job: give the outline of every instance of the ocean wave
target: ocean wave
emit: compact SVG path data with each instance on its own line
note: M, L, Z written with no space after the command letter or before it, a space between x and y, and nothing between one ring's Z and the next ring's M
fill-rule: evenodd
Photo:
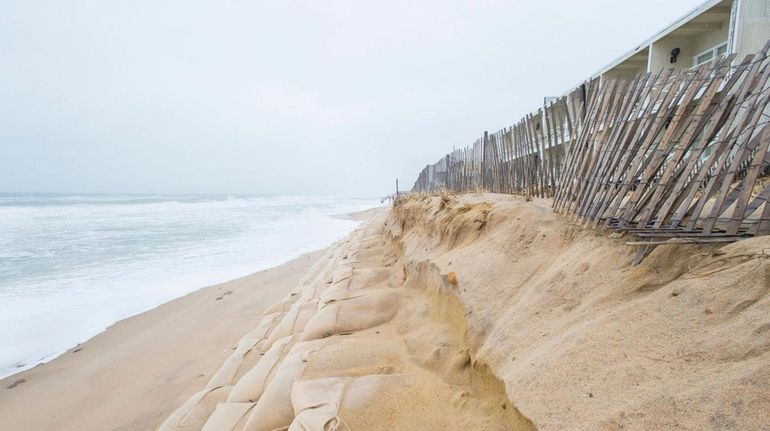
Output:
M29 367L95 335L116 321L141 312L202 287L231 279L279 264L306 252L321 248L344 236L358 222L337 216L379 205L377 200L328 197L204 195L196 196L78 195L56 196L17 196L9 198L5 194L0 200L0 251L0 345L13 347L0 350L0 377L20 371L19 364Z

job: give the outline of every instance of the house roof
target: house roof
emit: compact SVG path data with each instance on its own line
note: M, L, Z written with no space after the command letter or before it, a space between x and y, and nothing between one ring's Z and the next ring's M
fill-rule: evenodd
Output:
M654 42L683 27L683 26L713 7L725 0L707 0L694 8L649 38L645 40L632 49L618 57L590 76L590 79L597 77L648 47Z

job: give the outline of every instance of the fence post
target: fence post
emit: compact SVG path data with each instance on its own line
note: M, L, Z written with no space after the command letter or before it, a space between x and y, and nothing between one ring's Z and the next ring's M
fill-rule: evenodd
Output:
M484 131L482 143L482 149L481 172L481 187L484 191L486 184L486 159L488 136L488 131Z

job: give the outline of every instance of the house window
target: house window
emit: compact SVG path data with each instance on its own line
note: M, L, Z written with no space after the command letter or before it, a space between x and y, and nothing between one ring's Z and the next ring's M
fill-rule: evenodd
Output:
M716 47L716 55L718 56L726 53L727 51L727 44L726 42L722 44Z
M718 45L705 51L700 53L693 58L693 62L695 66L708 62L721 55L727 53L727 42Z

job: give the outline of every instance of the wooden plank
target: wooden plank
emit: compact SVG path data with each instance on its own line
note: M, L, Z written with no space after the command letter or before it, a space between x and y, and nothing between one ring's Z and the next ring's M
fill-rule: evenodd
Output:
M741 77L754 56L749 54L737 68L731 69L731 75L720 91L719 95L715 100L716 105L699 139L699 144L692 145L689 157L676 175L683 178L677 183L672 192L662 205L659 214L660 219L656 222L656 226L661 226L664 221L675 207L679 207L683 203L686 208L692 200L699 184L703 178L698 171L698 165L704 153L725 124L725 114L732 111L734 99L730 94L731 90ZM672 216L670 221L670 225L678 225L683 218L676 211ZM704 175L708 169L701 169Z
M722 204L731 186L737 172L738 167L749 154L748 145L751 134L761 117L764 109L768 101L768 96L764 97L762 102L756 103L760 93L754 93L749 100L751 107L747 113L747 117L751 115L751 119L746 126L741 128L741 133L736 141L736 145L738 149L733 159L733 162L722 180L722 186L716 196L711 212L704 220L704 230L711 230L714 226L717 217L726 209ZM770 76L770 67L765 63L759 81L758 88L764 88L764 86Z
M639 122L636 118L642 107L642 102L652 87L649 83L652 76L648 73L637 76L636 82L627 98L620 127L617 127L616 134L611 140L608 160L605 162L603 170L599 172L597 182L600 186L593 192L585 216L586 220L596 228L601 217L598 210L606 205L606 197L613 185L611 180L615 174L618 164L625 155L629 140L629 135L633 134ZM653 80L660 76L659 72Z
M599 212L606 213L607 220L615 218L621 223L618 213L621 209L620 207L627 195L631 186L635 184L638 173L643 166L645 156L655 136L658 132L662 117L661 112L670 101L674 91L665 91L666 87L676 87L685 76L683 70L675 74L673 70L653 85L658 87L651 95L647 107L646 114L639 127L639 134L629 152L629 156L618 172L622 172L622 180L618 182L618 187L613 190L608 197L607 209Z
M643 160L643 167L635 189L629 197L620 220L630 220L634 218L641 203L641 198L651 183L663 160L670 150L672 137L684 115L679 106L687 106L701 88L703 78L708 72L705 64L686 72L692 76L681 80L681 85L671 89L674 96L667 104L661 107L664 115L658 115L659 125L659 130L662 134L659 140L653 140L649 146L650 152Z
M715 63L713 68L707 71L707 75L702 86L705 90L693 112L689 113L682 112L691 101L686 98L678 113L681 117L684 130L680 137L668 144L660 158L660 163L663 170L659 180L651 189L651 195L645 206L639 213L639 221L645 223L650 220L658 206L658 204L665 192L674 189L669 183L674 177L678 165L689 149L697 132L702 131L704 124L710 118L707 114L710 110L713 114L713 109L709 110L725 75L727 71L724 66L730 64L736 55L732 54ZM664 221L665 216L657 215L656 226L660 226ZM673 121L669 128L673 128Z
M729 243L738 241L746 237L705 237L703 238L675 238L664 240L638 241L630 241L625 243L628 245L663 245L686 244L698 244L721 243Z

